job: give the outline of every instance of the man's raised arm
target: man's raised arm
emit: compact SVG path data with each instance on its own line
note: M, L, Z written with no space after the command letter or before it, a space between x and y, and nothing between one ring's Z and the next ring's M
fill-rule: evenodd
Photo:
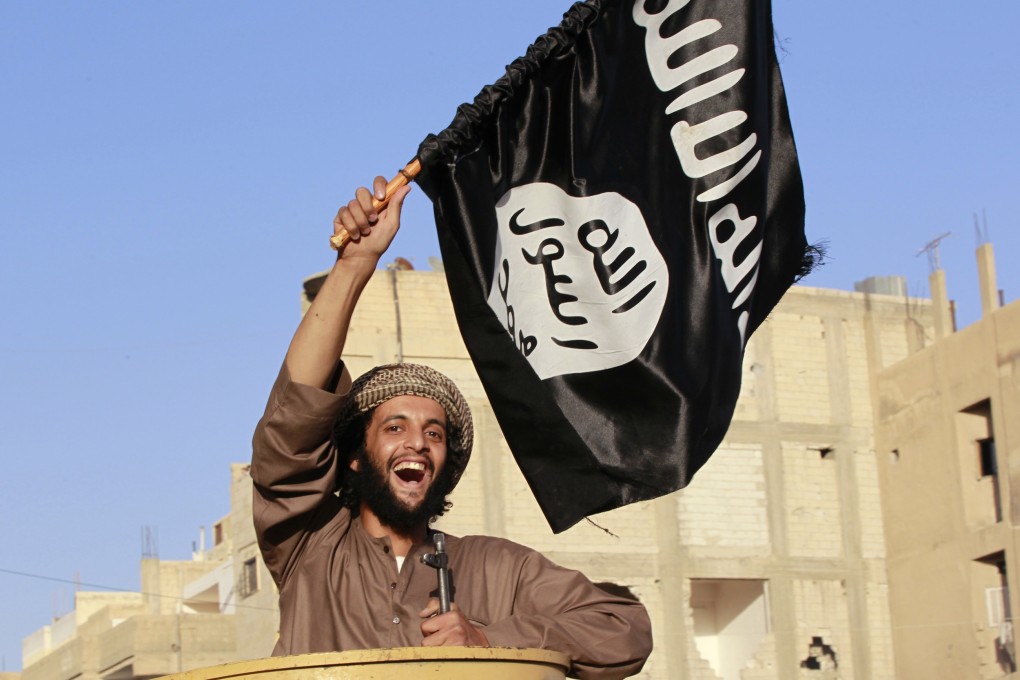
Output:
M253 507L256 535L266 563L278 585L283 584L304 541L306 530L316 516L322 518L336 516L339 501L334 494L337 462L329 440L334 422L343 406L350 383L349 374L336 372L357 300L399 228L401 205L409 189L405 186L394 193L387 208L378 212L372 208L372 194L365 188L358 189L355 199L339 210L334 222L334 232L346 229L351 236L297 330L254 436L251 473L255 488ZM373 187L376 196L384 195L386 180L378 176ZM328 385L335 372L338 384Z
M358 188L355 199L340 209L334 221L334 234L346 229L352 240L344 247L298 328L287 353L286 364L293 382L320 388L325 387L341 355L356 303L385 251L399 228L402 203L410 188L406 186L397 190L386 208L378 213L372 206L372 195L366 188ZM376 177L374 184L375 197L381 200L385 194L386 178Z

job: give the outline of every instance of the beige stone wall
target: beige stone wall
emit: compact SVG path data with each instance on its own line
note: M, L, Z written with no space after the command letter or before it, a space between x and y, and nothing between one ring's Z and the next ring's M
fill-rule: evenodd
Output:
M678 540L682 545L708 549L713 547L744 548L749 553L766 554L770 551L771 539L769 531L765 471L761 446L752 444L721 446L697 475L697 482L679 492L678 509L679 533Z
M777 312L772 315L769 322L772 332L782 339L782 345L774 356L776 381L775 392L778 404L777 414L780 420L813 424L827 424L831 418L831 407L829 389L829 359L826 346L824 320L816 315Z
M242 660L262 658L270 655L277 639L279 627L278 592L272 578L261 557L256 540L251 513L252 503L252 483L248 464L235 463L231 467L231 511L227 518L232 542L231 558L234 571L234 581L237 586L235 611L233 615L236 631L236 650L233 660ZM254 560L257 569L255 589L247 594L240 587L243 581L245 565L249 560Z
M835 453L829 454L830 458L823 458L820 448L813 448L801 443L787 442L783 446L785 518L787 530L789 552L792 556L815 558L840 558L843 554L843 536L839 529L841 525L841 506L839 494L838 469L834 459Z
M1020 571L1016 554L1018 521L1016 493L1020 463L1020 302L1014 302L879 373L878 378L879 403L876 432L878 470L883 497L891 606L891 635L896 651L897 677L954 680L1003 677L1009 668L997 662L995 640L1003 635L1002 629L988 624L987 591L1002 585L999 569L993 564L998 554L1004 558L1005 576L1009 586L1008 598L1012 611L1020 611ZM978 442L989 434L993 435L999 475L983 477ZM974 415L974 405L988 402L991 418ZM993 504L996 489L1001 502L1000 520L996 522Z
M366 289L351 326L345 357L355 376L374 365L402 360L430 364L456 380L470 402L475 417L476 441L472 461L453 496L454 510L440 521L440 528L454 534L490 533L533 546L563 565L584 571L594 581L609 581L628 586L647 605L653 624L655 650L640 678L714 680L721 677L698 651L691 598L693 583L758 582L767 603L767 627L740 674L741 680L790 680L813 676L801 667L812 639L819 636L836 651L842 680L891 680L895 661L890 633L890 592L886 580L885 543L878 485L880 459L889 452L874 445L872 415L877 392L869 377L930 341L931 315L927 302L795 287L748 344L743 363L743 382L732 428L718 451L684 491L601 515L553 536L506 444L456 329L444 277L436 272L378 272ZM259 559L258 588L238 600L230 631L211 633L231 660L268 655L278 628L275 587ZM231 467L231 513L221 521L229 539L208 554L232 562L238 584L244 562L258 555L250 519L251 485L245 464ZM82 636L34 664L30 680L65 680L59 669L93 667L83 657L96 647L93 639ZM143 564L144 579L167 593L187 581L186 567L169 568ZM165 614L163 604L148 602L148 614ZM170 663L165 656L151 652L153 663Z
M348 346L352 373L396 359L399 346L405 360L427 363L453 376L472 402L478 435L473 460L453 497L455 509L440 521L441 528L454 534L489 533L534 546L561 564L582 570L594 580L608 580L630 586L648 606L654 625L656 648L642 678L716 677L707 662L697 656L689 613L690 578L758 579L768 583L772 630L749 663L744 678L799 678L811 638L821 635L838 650L841 678L892 678L893 655L888 639L888 609L882 520L872 428L872 368L898 361L930 334L930 304L885 297L795 287L752 339L745 354L741 396L728 438L687 490L665 498L606 513L554 537L503 440L454 325L443 276L429 272L400 272L395 275L402 341L396 342L393 274L380 271L366 290L354 320Z

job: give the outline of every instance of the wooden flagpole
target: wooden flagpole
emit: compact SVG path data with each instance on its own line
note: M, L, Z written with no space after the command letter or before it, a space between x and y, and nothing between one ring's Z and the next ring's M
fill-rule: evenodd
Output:
M396 191L414 179L421 170L421 162L416 158L409 163L386 185L384 198L380 200L373 198L373 208L378 211L384 209ZM330 244L333 249L339 251L350 241L350 235L346 230L342 230L330 238Z

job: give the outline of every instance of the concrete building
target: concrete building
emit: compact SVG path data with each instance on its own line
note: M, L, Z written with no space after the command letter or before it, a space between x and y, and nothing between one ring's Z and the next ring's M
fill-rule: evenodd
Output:
M529 544L561 564L583 570L592 580L625 584L646 603L652 615L656 649L642 677L698 680L819 677L893 678L893 665L882 519L873 436L873 374L923 346L935 334L931 302L894 295L852 293L796 287L752 338L745 356L742 393L734 420L725 442L687 490L656 501L638 504L596 517L558 536L552 534L506 446L454 323L444 276L395 268L375 276L363 296L344 352L353 374L396 360L428 363L449 375L462 387L475 415L476 447L473 460L454 496L454 510L441 520L441 528L455 534L486 533ZM306 281L306 291L313 296L320 280Z
M977 530L945 507L922 542L910 536L910 503L889 473L892 450L902 456L893 475L913 464L914 443L899 444L886 431L887 423L915 421L903 413L918 401L904 388L892 398L885 392L898 378L923 393L921 369L906 368L919 361L924 368L945 354L946 302L906 298L896 280L868 280L854 293L795 286L751 340L745 355L741 396L728 437L688 490L600 515L559 535L552 535L507 447L455 326L444 275L396 266L378 272L362 296L344 353L355 376L374 365L400 360L430 364L453 378L461 387L475 415L476 452L439 527L453 534L486 533L529 544L563 565L580 569L595 581L626 585L649 606L656 646L641 678L715 680L873 679L995 677L912 673L915 656L925 656L926 637L909 629L916 621L932 621L944 588L934 574L912 587L919 552L936 546L937 532L973 548L965 597L949 617L976 631L978 609L970 592L992 592L1013 577L1012 527L981 514ZM245 465L232 466L231 513L220 522L214 547L191 562L143 564L143 595L94 605L80 593L71 634L58 622L25 641L24 680L122 680L269 654L278 628L274 587L257 554L250 516L251 488ZM998 344L966 345L974 354L998 346L996 364L980 371L1012 384L1012 404L995 397L986 420L981 396L952 412L965 414L966 437L981 437L981 422L991 422L996 443L1005 442L1006 407L1016 410L1018 321L1015 306L994 313L992 330L956 334ZM996 483L965 492L980 499L997 487L1001 515L1013 516L1006 476L995 473ZM945 570L962 547L944 545ZM314 295L322 279L314 277L305 282L306 298ZM916 607L927 594L927 609L904 613L900 607ZM184 630L192 630L209 642L207 650ZM995 599L1008 615L1010 598ZM946 429L938 439L956 440ZM875 413L880 414L877 443Z
M940 325L938 341L877 374L876 440L886 525L887 563L891 596L892 632L899 678L966 680L1011 676L1018 668L1011 612L1020 609L1017 532L1020 527L1020 301L1000 309L990 245L978 249L983 319L954 334L950 323ZM940 308L939 317L951 320L941 271L932 276L933 299Z
M213 526L211 550L200 547L189 561L165 561L153 558L141 560L141 592L76 592L74 610L24 639L22 680L122 680L154 677L237 660L264 657L277 629L276 597L269 574L258 559L250 513L251 501L251 482L246 465L232 465L231 513Z

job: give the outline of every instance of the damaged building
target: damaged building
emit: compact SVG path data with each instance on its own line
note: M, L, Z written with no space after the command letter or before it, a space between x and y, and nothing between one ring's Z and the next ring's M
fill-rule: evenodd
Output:
M398 360L429 364L457 381L475 416L476 452L438 527L452 534L492 534L534 546L562 565L582 570L594 581L626 587L646 604L653 621L655 650L640 678L701 680L805 680L977 679L1007 676L1016 669L1011 617L1018 566L1013 540L1012 470L1020 470L1020 302L1001 307L989 245L981 247L984 317L966 329L955 330L941 272L934 273L931 299L909 298L899 277L867 279L853 292L795 286L751 339L745 355L740 399L726 439L687 490L597 516L559 535L552 535L505 442L458 333L442 272L412 270L407 262L376 273L357 308L344 355L353 374ZM211 549L197 551L193 564L143 563L143 589L167 596L164 603L118 594L105 605L93 595L78 593L78 612L26 639L22 680L129 680L270 654L278 620L272 581L259 559L250 520L250 484L244 464L232 467L231 514L219 522ZM321 276L305 281L305 305L321 283ZM204 626L219 642L191 634Z

